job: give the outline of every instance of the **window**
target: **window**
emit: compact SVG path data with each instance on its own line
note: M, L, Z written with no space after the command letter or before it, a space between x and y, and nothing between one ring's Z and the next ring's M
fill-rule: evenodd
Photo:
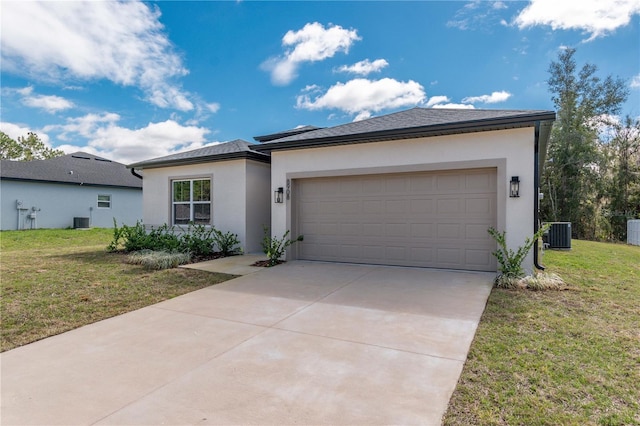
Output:
M111 195L98 195L97 198L97 207L99 208L103 208L107 209L111 208Z
M187 224L191 222L198 224L211 224L211 179L188 179L186 180L176 180L172 181L172 206L173 224Z

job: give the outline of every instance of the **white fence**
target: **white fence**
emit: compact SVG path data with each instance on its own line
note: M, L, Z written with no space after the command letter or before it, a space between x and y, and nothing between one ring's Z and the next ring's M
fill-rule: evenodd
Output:
M640 246L640 220L628 220L627 223L627 243L631 245L636 245Z

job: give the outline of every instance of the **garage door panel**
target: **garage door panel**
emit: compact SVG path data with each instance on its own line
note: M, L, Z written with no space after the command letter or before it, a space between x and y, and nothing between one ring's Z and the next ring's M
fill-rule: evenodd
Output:
M487 264L491 261L491 253L487 250L483 250L465 249L465 257L466 263L470 265L474 265L478 267L481 267Z
M437 262L442 265L459 265L461 262L461 249L457 248L437 248L436 251L437 258Z
M364 223L362 227L363 235L367 236L378 237L383 237L385 234L385 229L384 224L380 223Z
M297 257L302 259L433 267L496 271L496 263L491 253L495 248L495 244L486 231L496 223L496 169L476 170L430 172L303 179L296 183L294 213L297 225L296 231L304 235L305 240L297 245Z
M435 264L434 253L434 249L430 248L422 247L411 247L411 260L414 264L413 266L418 266L422 265L426 263L429 264Z
M410 210L410 200L404 199L391 199L386 202L385 207L385 212L392 215L397 214L407 214Z
M452 214L460 214L464 212L463 205L463 200L461 200L452 196L451 198L442 198L438 199L436 204L437 208L436 213L439 214L449 215Z
M462 188L463 186L461 181L462 177L458 175L450 174L445 174L437 176L436 181L436 191L443 193L449 193L456 192Z
M476 173L470 174L465 176L465 185L466 189L473 190L484 190L490 192L495 186L495 173L486 172L488 173Z
M486 224L465 224L465 239L470 240L478 240L482 242L491 241L491 238L487 231Z
M434 207L435 203L434 199L412 199L410 202L410 212L413 214L430 214L434 212Z
M392 238L394 237L404 239L410 236L409 229L409 225L404 223L400 224L396 223L390 223L386 225L386 235Z
M464 200L465 207L464 211L466 215L480 215L483 217L493 217L493 205L492 200L487 198L486 194L484 198L469 198Z
M454 223L438 223L436 228L437 230L437 238L441 240L459 239L461 235L460 230L460 224Z
M363 211L368 213L370 215L378 215L384 213L384 202L380 200L368 200L366 199L362 201L362 205Z
M410 179L410 191L413 193L434 193L434 186L435 176L428 176L424 175L422 176L412 176Z
M411 223L411 234L415 239L424 238L432 238L434 234L433 230L435 225L432 223Z

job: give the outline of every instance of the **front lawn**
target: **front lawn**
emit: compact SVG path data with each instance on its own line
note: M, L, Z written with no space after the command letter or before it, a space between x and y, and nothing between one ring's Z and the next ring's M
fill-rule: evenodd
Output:
M234 276L179 268L161 271L149 271L138 265L131 265L124 262L126 255L106 252L106 247L112 239L112 229L72 230L55 230L0 231L0 270L2 295L0 305L0 349L4 351L78 327L156 303L189 292L227 280Z
M482 318L463 371L444 419L444 425L640 425L640 247L573 240L571 251L546 251L543 261L549 271L560 275L572 289L563 291L493 290Z

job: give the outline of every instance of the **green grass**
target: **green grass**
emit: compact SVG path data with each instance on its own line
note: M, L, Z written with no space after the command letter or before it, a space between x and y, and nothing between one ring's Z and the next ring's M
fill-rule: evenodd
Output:
M546 251L543 261L549 272L559 274L571 289L562 291L493 290L482 318L463 371L444 419L446 425L640 425L640 247L573 240L571 251Z
M149 271L139 265L126 264L126 254L107 253L105 248L112 239L112 229L72 230L57 230L0 231L0 273L2 297L0 303L0 349L4 351L87 324L140 308L148 305L227 280L234 276L186 269L173 269L161 271Z

